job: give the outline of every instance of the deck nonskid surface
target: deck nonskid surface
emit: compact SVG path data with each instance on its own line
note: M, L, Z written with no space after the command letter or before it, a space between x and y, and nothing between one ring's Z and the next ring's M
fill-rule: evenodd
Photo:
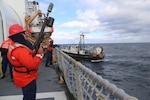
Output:
M59 81L59 73L60 75L59 71L54 68L55 65L49 66L51 67L47 67L43 66L45 65L45 59L43 59L43 61L40 66L39 69L39 76L37 80L37 100L67 100L69 98L67 92L66 85L64 84L60 84ZM14 84L12 79L11 79L9 75L8 71L7 69L6 77L2 79L0 79L0 100L21 100L22 96L22 92L21 88L16 88ZM19 99L16 99L17 98ZM59 99L60 98L62 99Z

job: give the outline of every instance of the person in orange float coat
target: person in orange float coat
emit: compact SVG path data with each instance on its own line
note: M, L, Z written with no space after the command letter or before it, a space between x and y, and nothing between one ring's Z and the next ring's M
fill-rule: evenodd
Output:
M13 78L12 73L12 66L7 57L7 55L8 49L10 45L12 42L12 41L9 37L7 40L3 41L0 48L2 59L2 68L3 76L0 78L4 78L5 76L5 75L7 68L7 64L9 67L9 71L11 78Z
M53 51L56 46L59 47L59 45L53 44L54 40L51 38L50 38L48 47L47 48L46 61L45 65L46 67L50 67L49 64L52 65L53 55Z
M36 98L36 80L38 76L38 68L40 63L41 63L43 55L43 50L41 46L40 47L37 54L33 57L33 51L30 49L29 48L26 42L26 40L23 34L25 34L25 29L24 31L23 27L18 24L13 24L15 25L11 25L9 29L9 38L12 39L13 42L11 44L8 50L7 56L12 65L14 69L13 74L14 84L15 82L16 87L18 87L22 88L23 96L23 100L35 100Z

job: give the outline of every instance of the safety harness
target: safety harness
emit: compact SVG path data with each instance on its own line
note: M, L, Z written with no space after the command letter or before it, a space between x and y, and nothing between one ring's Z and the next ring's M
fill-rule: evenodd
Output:
M24 66L13 66L15 72L26 74L29 74L33 72L33 71L36 72L38 71L36 70L31 70ZM27 70L25 71L21 71L17 70L20 68L25 68Z

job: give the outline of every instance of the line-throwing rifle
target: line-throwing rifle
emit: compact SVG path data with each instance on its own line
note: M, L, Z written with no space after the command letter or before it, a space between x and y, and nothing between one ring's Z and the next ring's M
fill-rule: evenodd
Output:
M54 19L55 18L49 17L49 14L52 10L54 5L52 4L54 3L50 3L49 8L48 6L47 14L44 18L44 22L42 23L42 27L37 40L36 41L33 47L34 51L33 55L34 57L37 53L41 43L42 43L42 42L44 38L44 30L46 26L51 27L53 27Z

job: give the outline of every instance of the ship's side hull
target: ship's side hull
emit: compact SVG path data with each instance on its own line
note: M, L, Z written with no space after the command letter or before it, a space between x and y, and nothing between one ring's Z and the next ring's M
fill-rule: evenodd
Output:
M73 58L77 60L86 60L94 62L97 61L95 62L100 61L104 58L100 58L98 55L93 57L91 54L76 54L63 51L63 52L67 54Z

